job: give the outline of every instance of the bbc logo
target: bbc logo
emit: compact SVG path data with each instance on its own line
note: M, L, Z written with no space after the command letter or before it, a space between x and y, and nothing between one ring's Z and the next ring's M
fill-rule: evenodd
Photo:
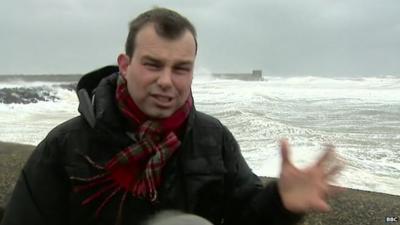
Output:
M386 217L385 220L385 222L390 223L395 222L399 222L399 217Z

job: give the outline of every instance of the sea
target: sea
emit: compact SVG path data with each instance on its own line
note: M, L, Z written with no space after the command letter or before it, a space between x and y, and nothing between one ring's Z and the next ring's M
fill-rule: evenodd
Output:
M324 146L334 144L338 156L345 162L345 167L333 182L338 185L352 188L396 195L400 195L400 76L353 77L295 76L289 77L265 76L263 81L249 81L217 79L208 74L195 74L192 90L197 110L205 112L217 118L231 130L238 142L246 160L256 174L262 176L279 177L281 161L279 147L279 140L286 137L292 145L291 157L295 165L302 168L312 165L325 151ZM0 80L0 141L37 145L53 127L60 123L78 115L78 102L74 87L80 75L1 75Z

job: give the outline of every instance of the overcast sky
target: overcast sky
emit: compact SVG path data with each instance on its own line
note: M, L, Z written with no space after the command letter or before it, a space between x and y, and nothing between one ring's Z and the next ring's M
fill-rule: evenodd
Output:
M400 75L400 0L235 0L204 0L200 1L166 0L162 1L104 0L9 0L2 2L0 10L0 74L35 73L84 73L104 65L115 64L117 55L123 51L129 21L141 12L156 5L172 8L190 19L198 30L199 53L196 67L198 71L231 72L244 72L262 68L264 75L290 76L297 75L332 76L353 76Z

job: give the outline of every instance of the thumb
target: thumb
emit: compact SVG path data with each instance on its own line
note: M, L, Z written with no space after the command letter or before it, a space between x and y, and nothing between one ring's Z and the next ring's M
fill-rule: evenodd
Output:
M327 203L327 202L321 199L318 200L314 203L313 210L317 212L328 212L332 209L331 208Z
M282 161L282 166L285 165L291 164L289 157L290 153L290 147L287 139L281 139L280 141L280 145Z

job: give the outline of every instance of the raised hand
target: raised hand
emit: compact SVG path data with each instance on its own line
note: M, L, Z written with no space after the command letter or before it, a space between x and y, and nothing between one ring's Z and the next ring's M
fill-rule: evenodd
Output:
M304 213L313 211L318 212L326 212L330 210L330 207L327 203L327 198L342 189L331 185L329 183L333 178L343 167L343 162L337 159L333 146L328 146L325 153L322 156L315 164L303 169L299 169L294 166L290 159L290 146L286 140L281 140L281 149L282 161L280 178L278 182L279 191L285 208L296 213Z

